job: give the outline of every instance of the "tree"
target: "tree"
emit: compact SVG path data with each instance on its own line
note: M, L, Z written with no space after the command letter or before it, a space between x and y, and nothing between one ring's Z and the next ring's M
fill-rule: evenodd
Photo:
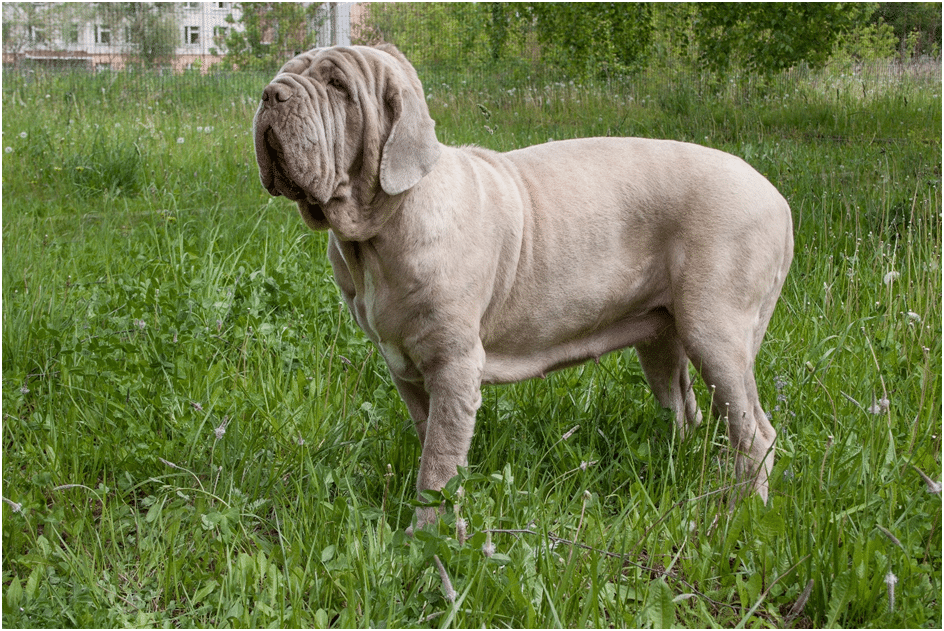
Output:
M226 50L225 59L239 68L270 71L276 70L289 58L311 48L313 44L311 33L316 31L322 19L318 17L319 3L312 3L306 6L298 3L268 2L240 2L239 7L241 14L239 20L243 27L242 32L232 28L221 44ZM227 22L234 23L234 19L228 15Z
M494 7L479 3L432 3L372 3L370 9L370 31L380 40L395 44L413 63L457 70L481 64L495 54L501 55L501 48L493 49L487 28Z
M751 71L767 74L786 69L803 62L813 67L821 67L827 61L837 39L842 34L850 31L867 19L874 10L875 5L860 3L707 3L700 6L696 36L702 64L715 71L723 71L732 66L740 65Z
M526 3L528 15L532 16L543 60L576 76L603 75L622 73L642 60L651 40L652 26L652 11L649 3Z
M871 19L876 23L883 22L891 25L898 42L899 53L902 57L922 55L940 56L942 36L941 30L942 18L942 4L922 2L907 3L897 2L884 2L879 4Z
M112 27L123 26L131 54L146 67L156 67L169 62L174 55L180 37L174 17L177 6L173 3L162 3L118 2L120 3L97 3L93 5L98 18Z

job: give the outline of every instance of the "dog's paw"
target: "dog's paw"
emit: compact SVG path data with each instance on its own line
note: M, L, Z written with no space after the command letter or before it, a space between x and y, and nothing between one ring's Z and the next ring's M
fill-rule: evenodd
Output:
M438 520L439 512L436 508L421 507L416 509L415 527L413 524L405 530L406 535L412 538L415 531L420 530L428 524L433 524Z

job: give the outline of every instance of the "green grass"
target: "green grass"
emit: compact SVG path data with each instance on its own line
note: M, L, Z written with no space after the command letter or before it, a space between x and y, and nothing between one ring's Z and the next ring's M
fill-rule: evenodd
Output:
M941 85L906 81L870 88L826 75L786 88L745 93L651 82L585 86L567 84L473 87L426 81L440 140L504 150L560 138L611 134L674 138L712 146L743 156L785 193L795 213L796 258L756 366L760 395L780 435L769 506L752 499L728 512L724 495L733 473L722 421L713 418L682 443L645 385L631 350L523 384L485 388L468 470L443 493L450 507L438 530L407 539L420 445L383 364L342 307L324 255L326 235L307 231L290 202L267 197L257 178L249 126L265 78L251 75L165 78L101 74L3 78L3 626L582 627L618 626L933 627L941 626L941 496L930 492L918 471L941 480ZM433 556L441 560L457 596L448 602ZM699 382L697 395L706 410L710 395Z

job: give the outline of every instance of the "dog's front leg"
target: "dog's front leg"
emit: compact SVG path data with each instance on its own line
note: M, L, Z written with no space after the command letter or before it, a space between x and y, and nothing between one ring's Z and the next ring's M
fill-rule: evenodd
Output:
M484 364L484 352L479 345L475 351L461 357L451 357L424 371L425 384L430 397L429 413L426 425L417 485L418 495L427 490L441 490L451 478L457 474L457 467L467 465L467 456L473 433L477 411L481 403L481 377ZM422 508L417 510L417 527L421 528L437 519L437 510L430 508Z

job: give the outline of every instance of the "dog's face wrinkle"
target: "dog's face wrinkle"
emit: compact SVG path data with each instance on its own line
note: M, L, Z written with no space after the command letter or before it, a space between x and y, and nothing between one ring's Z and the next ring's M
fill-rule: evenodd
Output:
M327 221L324 205L316 199L313 195L292 179L287 168L287 156L276 130L270 126L264 133L264 146L270 162L273 174L273 188L271 192L283 195L288 199L296 202L305 221L313 228L322 230Z
M273 186L276 192L293 201L303 199L305 195L301 188L289 177L286 166L284 150L274 130L270 127L264 133L265 148L273 171Z

